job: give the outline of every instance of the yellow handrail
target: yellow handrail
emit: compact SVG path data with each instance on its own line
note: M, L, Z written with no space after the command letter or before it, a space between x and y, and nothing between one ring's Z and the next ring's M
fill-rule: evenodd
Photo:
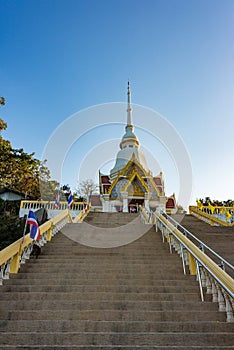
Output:
M73 223L78 223L78 222L82 223L84 219L88 214L91 208L91 203L89 203L86 208L81 211L73 220Z
M0 266L4 264L9 260L12 259L13 261L16 256L20 257L21 254L23 250L31 244L33 240L30 237L30 233L26 234L23 241L22 242L22 238L19 239L7 247L0 251ZM69 211L67 210L64 211L48 221L41 225L40 226L40 233L42 237L46 232L47 232L53 228L57 223L66 218L71 221L72 221L72 219ZM12 268L11 267L10 272L15 272L16 268ZM51 240L51 236L48 235L48 239L46 240Z
M234 292L234 279L230 276L210 258L202 251L190 240L171 223L161 214L159 212L155 212L154 214L156 218L163 222L165 226L174 236L188 251L190 254L190 274L196 274L196 260L202 264L213 276L215 276L220 283L227 288L227 290L231 293L233 298ZM140 208L144 217L149 219L149 213L148 215L144 208Z
M10 265L9 272L12 273L17 273L19 269L21 256L25 249L31 245L33 241L30 237L30 233L27 233L22 241L22 237L7 247L0 251L0 267L9 262L9 267ZM70 210L67 209L59 213L58 215L41 225L40 226L40 231L41 237L44 237L46 241L50 241L52 237L52 231L54 227L64 220L66 220L66 223L73 223L82 222L85 217L89 213L91 206L89 203L85 209L84 209L73 219L71 215Z
M203 219L208 219L211 225L214 225L215 223L221 226L231 227L234 226L234 222L230 223L226 221L220 219L216 217L215 216L205 212L197 207L198 206L189 206L189 211L192 215L196 214L195 216L202 220ZM215 210L233 210L234 212L234 208L232 207L215 207ZM209 207L203 207L203 209L205 208L209 209ZM208 221L206 220L205 220L206 222Z
M39 208L54 209L55 211L55 201L51 201L35 200L22 200L20 204L20 208L23 209L41 209ZM73 210L82 210L83 208L84 203L82 202L73 202L73 203L70 209ZM68 202L66 201L61 201L58 209L63 210L68 208Z
M203 252L191 241L165 218L162 214L157 213L157 215L164 224L166 224L170 231L173 232L176 238L183 243L186 248L187 249L192 253L193 257L200 261L202 265L207 267L206 268L214 275L212 276L216 276L221 283L228 288L228 289L234 296L234 281L232 277L230 276L210 258Z

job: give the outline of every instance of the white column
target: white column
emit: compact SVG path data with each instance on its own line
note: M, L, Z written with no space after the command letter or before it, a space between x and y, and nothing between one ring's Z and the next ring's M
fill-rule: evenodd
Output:
M123 201L123 212L128 212L128 192L121 192L121 196Z
M145 192L145 196L144 205L146 210L150 210L149 202L152 195L152 193L150 192L146 193Z
M166 211L166 205L167 197L165 196L160 196L159 199L159 205L160 209L163 209L161 210Z
M102 201L102 212L108 212L110 211L109 204L109 194L103 194L101 199Z

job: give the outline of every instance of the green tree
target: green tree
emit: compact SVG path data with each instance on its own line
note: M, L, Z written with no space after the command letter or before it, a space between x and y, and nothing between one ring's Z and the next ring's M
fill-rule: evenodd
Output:
M4 248L18 239L22 237L24 226L24 220L19 218L20 217L12 216L0 215L0 250L4 249Z
M4 97L0 97L0 105L5 105L5 98Z
M66 200L66 196L70 187L66 185L60 188L58 181L51 180L50 171L46 165L46 161L42 162L34 157L34 153L28 154L22 148L18 149L14 149L9 141L4 139L2 136L2 132L7 129L7 123L0 118L0 187L8 187L19 191L26 194L27 198L36 199L41 198L44 200L51 201L55 200L56 193L60 193L60 200Z
M10 141L4 139L1 134L7 127L7 124L0 118L0 187L9 187L24 193L29 197L36 199L40 197L40 187L41 183L49 188L48 194L53 190L54 184L47 183L50 181L50 173L44 162L42 162L34 157L34 153L28 154L22 149L16 149L12 148Z

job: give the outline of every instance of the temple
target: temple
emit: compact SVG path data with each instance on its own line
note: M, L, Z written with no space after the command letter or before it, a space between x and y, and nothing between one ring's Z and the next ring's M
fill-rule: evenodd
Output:
M148 209L153 209L160 208L170 213L176 213L176 203L174 194L170 197L165 196L163 176L161 171L157 176L153 176L152 173L148 167L144 154L140 149L140 143L134 132L134 127L132 117L131 96L130 85L128 81L127 98L127 123L125 128L125 132L120 143L120 150L117 154L115 164L109 175L103 174L99 171L99 178L100 196L103 212L114 212L118 211L127 212L134 212L138 211L138 206L141 205Z

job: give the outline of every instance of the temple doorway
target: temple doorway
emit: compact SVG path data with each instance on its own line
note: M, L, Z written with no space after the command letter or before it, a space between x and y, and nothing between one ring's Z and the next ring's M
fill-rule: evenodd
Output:
M139 207L140 205L143 206L144 204L144 199L142 198L143 199L137 198L132 198L129 203L128 205L129 209L129 212L132 213L137 213L139 211Z

